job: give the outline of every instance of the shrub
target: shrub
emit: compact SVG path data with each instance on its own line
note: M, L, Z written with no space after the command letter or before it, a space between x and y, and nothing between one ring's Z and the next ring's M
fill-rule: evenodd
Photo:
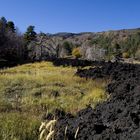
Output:
M128 52L124 52L122 55L123 58L129 58L129 53Z
M62 46L67 50L68 55L71 55L72 49L72 45L73 47L72 43L70 43L67 41L65 41Z
M72 52L72 55L77 58L83 57L82 56L80 50L80 48L74 48Z
M140 49L136 52L135 56L137 60L140 60Z

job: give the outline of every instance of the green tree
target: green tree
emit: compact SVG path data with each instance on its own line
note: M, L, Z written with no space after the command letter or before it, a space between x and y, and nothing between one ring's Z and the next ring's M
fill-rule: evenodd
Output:
M15 22L9 21L7 23L7 29L12 31L14 34L15 30L15 26L14 23Z
M29 51L27 46L33 41L35 41L36 37L36 32L34 31L35 27L33 26L29 26L27 29L27 30L24 35L23 37L24 39L24 59L27 60L28 59Z
M7 24L7 21L5 17L1 17L0 22L0 31L1 33L5 33Z
M140 49L138 50L137 51L135 55L136 59L139 60L140 60Z
M117 56L121 56L121 48L119 44L117 43L115 43L113 47L114 51L114 55Z
M36 38L36 32L34 31L35 27L33 26L29 26L27 29L26 33L24 35L25 44L28 45L30 42L35 40Z
M65 41L62 46L63 46L63 49L64 47L67 51L68 55L71 55L72 51L72 47L73 45L67 41Z
M123 42L122 47L124 52L128 52L130 57L135 57L135 55L137 52L137 51L140 47L139 48L140 44L140 32L136 32L136 33L129 35L129 36L125 42Z

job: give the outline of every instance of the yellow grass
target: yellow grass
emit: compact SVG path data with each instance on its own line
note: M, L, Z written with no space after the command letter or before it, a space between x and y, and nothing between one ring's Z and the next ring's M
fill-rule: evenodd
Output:
M56 67L50 62L42 62L40 63L36 63L23 65L3 70L0 70L0 120L1 118L0 125L0 139L11 140L15 139L16 140L26 139L37 140L38 130L42 115L48 111L53 113L54 109L61 109L67 112L73 113L74 114L78 111L84 108L88 105L91 104L92 107L95 107L97 103L101 102L107 99L107 96L105 92L105 88L106 84L105 80L88 80L75 76L76 68L68 67ZM56 97L51 94L57 93L60 95Z
M0 97L1 97L0 101L5 101L14 108L19 104L20 108L25 111L30 110L28 111L34 112L47 111L44 109L50 109L48 110L52 111L57 108L62 109L66 111L74 113L74 112L86 107L89 103L94 105L95 102L95 104L99 101L101 101L106 98L106 93L105 95L104 89L106 84L105 81L101 80L96 81L88 80L75 76L76 68L68 67L56 67L50 62L43 62L39 63L28 64L20 66L19 66L0 71ZM59 96L55 98L51 93L53 92L58 92Z

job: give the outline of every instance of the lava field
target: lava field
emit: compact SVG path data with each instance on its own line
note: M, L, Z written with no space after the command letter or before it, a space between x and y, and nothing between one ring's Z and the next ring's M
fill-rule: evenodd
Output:
M56 58L58 59L53 59L49 60L52 61L55 66L68 66L79 67L92 66L96 66L94 65L98 66L101 66L105 64L105 61L90 61L86 60L74 59L60 58Z
M56 113L58 117L58 122L56 126L56 130L55 140L63 140L61 139L71 140L75 139L82 140L140 140L140 65L128 64L124 64L115 62L115 63L108 62L108 63L103 62L98 66L97 64L95 68L86 69L78 68L76 75L82 77L95 79L96 78L109 78L111 82L107 85L106 90L111 97L106 101L101 104L98 104L95 109L91 108L90 105L85 109L79 112L74 116L70 114L65 114L64 112L58 111ZM64 61L55 62L56 65L64 65L81 66L79 65L85 66L86 62L79 62L74 63L74 59L72 63ZM87 65L94 65L95 63L89 61Z

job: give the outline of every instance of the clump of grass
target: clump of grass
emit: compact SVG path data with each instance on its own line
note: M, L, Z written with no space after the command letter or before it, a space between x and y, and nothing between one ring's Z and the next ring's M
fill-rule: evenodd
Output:
M0 139L3 140L28 140L26 139L34 140L38 140L38 134L39 136L38 130L40 122L37 117L26 114L12 113L1 113L0 116Z
M39 139L40 140L49 140L54 139L54 132L55 126L57 121L55 119L53 120L47 121L47 119L44 123L43 121L39 129L40 134Z
M100 88L96 88L94 89L91 91L90 91L88 95L84 97L81 103L83 103L85 105L86 103L86 105L90 104L91 106L91 107L95 108L95 106L99 103L103 102L104 101L109 97L107 93L105 93L105 89Z

